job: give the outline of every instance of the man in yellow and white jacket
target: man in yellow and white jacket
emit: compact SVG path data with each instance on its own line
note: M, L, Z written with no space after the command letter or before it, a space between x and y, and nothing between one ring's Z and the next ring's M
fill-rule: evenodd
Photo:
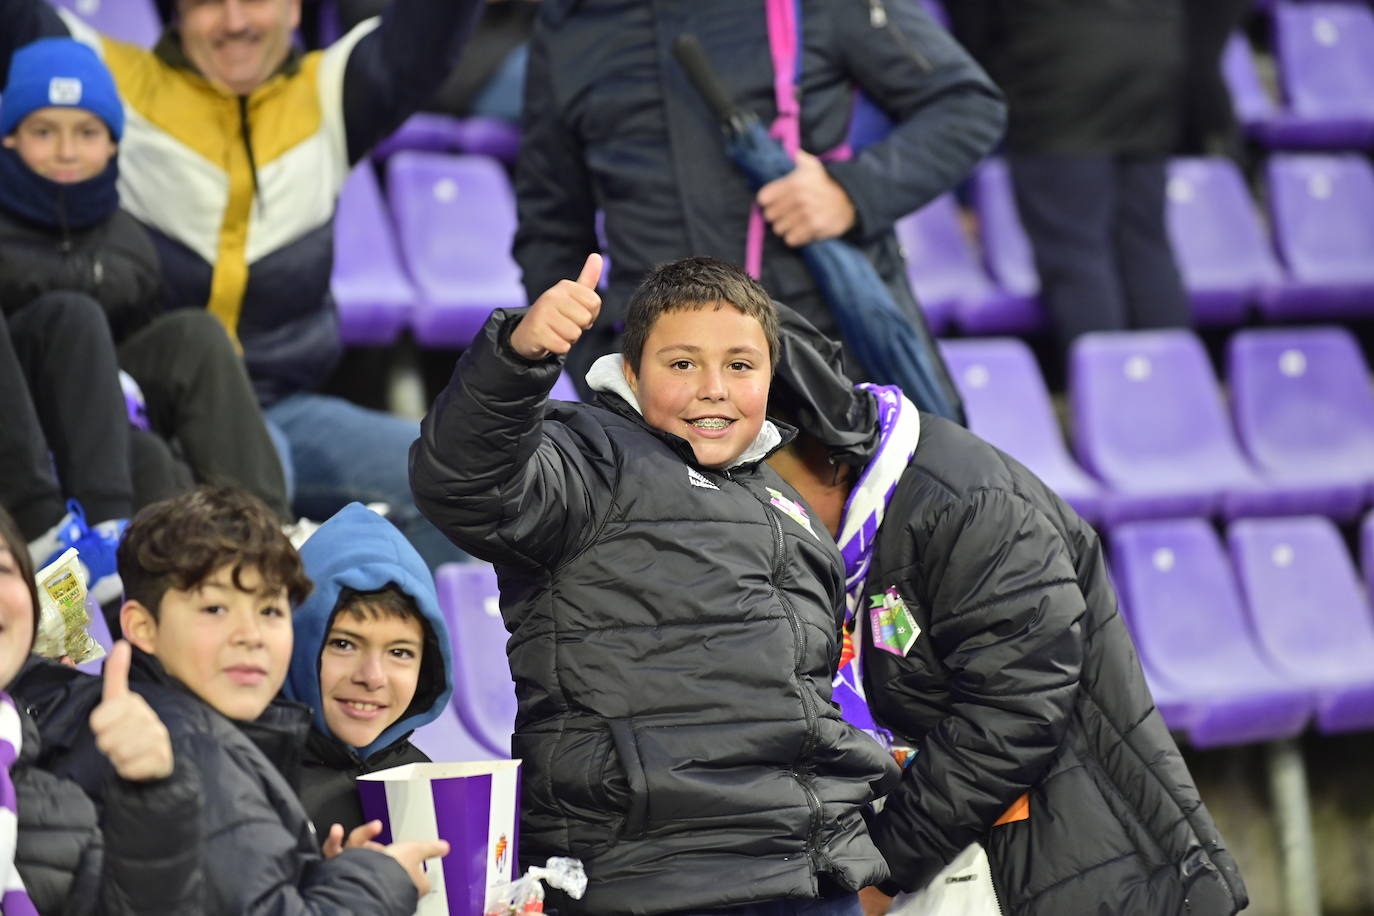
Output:
M433 566L453 550L413 509L406 478L406 451L418 432L416 424L312 392L336 364L341 351L337 315L330 295L335 201L352 165L430 96L452 68L483 4L480 0L397 0L382 16L362 23L325 50L301 54L291 40L300 19L300 0L177 0L175 21L151 51L101 36L74 15L37 0L0 0L0 74L15 49L39 37L68 34L96 48L115 77L126 114L118 184L123 207L150 228L161 255L167 308L205 307L217 316L240 345L265 414L290 443L298 512L323 519L351 500L388 502L394 519Z

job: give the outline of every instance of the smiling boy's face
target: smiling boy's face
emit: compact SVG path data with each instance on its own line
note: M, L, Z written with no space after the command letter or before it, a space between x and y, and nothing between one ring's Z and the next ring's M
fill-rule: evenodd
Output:
M275 697L285 678L292 653L293 635L290 607L285 589L264 588L260 574L252 567L241 569L235 586L232 566L225 565L206 578L198 587L188 590L168 589L162 598L157 619L135 601L128 602L121 611L121 626L131 642L160 661L165 670L217 711L233 720L248 721L256 719Z
M424 631L419 617L398 617L370 611L359 614L339 612L329 628L320 657L321 700L325 722L334 736L350 746L361 748L368 746L405 713L414 697L418 686L424 645Z
M638 373L626 363L624 371L628 382L637 395L645 421L655 428L684 438L692 447L697 461L704 467L716 469L730 467L756 439L765 420L771 375L770 348L761 323L727 303L706 303L699 307L663 312L653 324L642 348Z

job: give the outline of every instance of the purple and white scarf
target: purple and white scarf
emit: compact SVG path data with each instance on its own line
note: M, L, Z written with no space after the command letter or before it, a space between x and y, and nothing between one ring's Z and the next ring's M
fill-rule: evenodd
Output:
M0 913L4 916L37 916L37 912L25 888L14 863L17 835L17 801L16 792L11 776L11 770L22 749L22 731L19 715L12 699L5 692L0 692L0 873L4 874L0 886Z
M880 439L874 457L869 461L852 490L843 511L838 542L845 564L846 585L845 648L833 685L833 695L847 721L869 734L889 749L893 743L891 735L873 720L862 687L861 639L854 632L864 607L863 591L878 531L897 484L915 453L920 431L919 411L896 386L877 386L865 383L855 387L869 392L876 399L879 415Z

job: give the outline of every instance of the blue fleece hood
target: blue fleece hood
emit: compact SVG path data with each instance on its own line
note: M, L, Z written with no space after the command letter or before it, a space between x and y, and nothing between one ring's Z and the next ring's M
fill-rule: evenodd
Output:
M319 676L321 651L342 590L375 591L393 583L414 600L429 630L424 652L437 648L440 665L422 665L422 681L417 685L416 698L433 697L419 709L415 704L368 746L355 749L363 760L392 744L411 731L436 719L446 707L452 695L452 664L449 637L431 573L417 552L390 522L356 501L345 507L323 524L299 550L306 572L316 585L312 594L293 612L294 644L292 660L282 692L288 698L311 706L315 729L334 738L323 716Z

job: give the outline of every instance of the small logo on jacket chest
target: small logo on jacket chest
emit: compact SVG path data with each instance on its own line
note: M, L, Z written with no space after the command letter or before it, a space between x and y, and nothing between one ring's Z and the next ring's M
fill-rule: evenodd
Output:
M804 507L787 497L776 489L769 487L767 491L771 497L770 504L803 527L815 538L815 532L810 523L809 517Z
M906 657L922 631L895 585L878 594L869 596L869 610L872 640L875 646L893 654Z
M695 487L713 490L719 490L719 487L709 480L706 476L702 474L694 468L688 467L688 479L690 484Z

